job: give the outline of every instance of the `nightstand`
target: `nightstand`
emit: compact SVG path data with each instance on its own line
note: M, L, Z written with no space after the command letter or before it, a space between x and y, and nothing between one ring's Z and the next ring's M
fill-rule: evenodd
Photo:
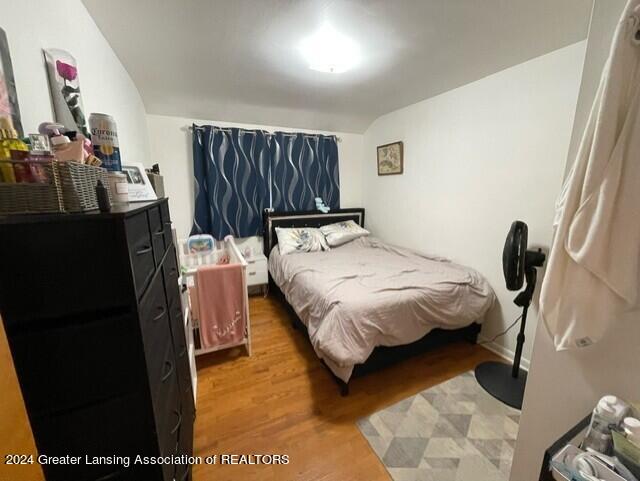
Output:
M268 273L267 258L262 254L257 254L249 258L245 258L248 265L246 269L247 279L247 287L260 287L262 293L266 295L268 282Z

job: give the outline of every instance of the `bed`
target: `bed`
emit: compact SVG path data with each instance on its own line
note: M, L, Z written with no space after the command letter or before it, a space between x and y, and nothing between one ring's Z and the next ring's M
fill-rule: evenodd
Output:
M487 281L476 271L441 258L390 245L373 237L363 237L325 252L279 255L275 227L315 227L351 219L364 227L364 209L341 209L327 214L316 212L282 213L264 212L264 251L269 260L270 288L285 301L295 315L295 323L303 326L316 353L336 378L343 394L347 395L349 379L405 357L448 342L464 339L475 342L483 317L494 302L495 296Z

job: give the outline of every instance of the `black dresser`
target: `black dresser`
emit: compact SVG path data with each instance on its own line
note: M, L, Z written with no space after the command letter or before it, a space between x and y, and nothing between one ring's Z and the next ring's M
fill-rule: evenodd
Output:
M76 481L153 481L190 480L191 466L180 462L179 456L191 456L195 413L187 346L178 281L178 272L167 200L131 204L125 207L115 207L109 214L97 213L0 217L0 308L39 454L50 456L79 456L80 464L51 464L43 466L47 480ZM168 464L153 464L159 457L167 457Z

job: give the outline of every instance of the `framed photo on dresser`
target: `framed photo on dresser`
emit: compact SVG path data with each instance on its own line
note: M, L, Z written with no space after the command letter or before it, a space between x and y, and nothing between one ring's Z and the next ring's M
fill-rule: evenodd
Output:
M158 199L149 180L144 167L142 163L136 162L129 162L122 165L122 170L127 179L129 200L130 202L143 201L149 201Z

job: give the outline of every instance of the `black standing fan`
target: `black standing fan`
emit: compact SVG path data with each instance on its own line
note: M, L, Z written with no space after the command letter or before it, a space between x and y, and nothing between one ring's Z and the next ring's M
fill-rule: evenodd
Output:
M545 259L545 254L539 249L535 251L527 250L528 230L526 223L514 220L507 236L503 251L503 269L507 288L513 291L520 290L526 278L526 288L520 292L514 300L515 304L523 309L514 360L512 366L499 362L492 361L483 363L477 366L475 370L475 376L480 385L490 394L504 403L516 409L521 409L522 405L527 373L520 368L521 357L525 338L525 331L528 308L531 302L535 287L537 276L536 268L543 266Z

